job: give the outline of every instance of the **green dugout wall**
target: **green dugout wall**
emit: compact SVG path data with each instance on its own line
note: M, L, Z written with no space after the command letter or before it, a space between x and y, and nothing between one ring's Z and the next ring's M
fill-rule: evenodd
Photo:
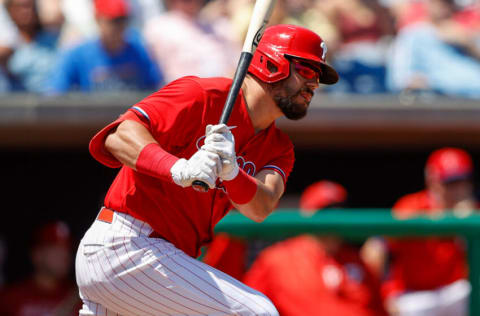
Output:
M364 209L324 210L311 217L304 217L296 209L281 209L273 213L262 223L255 223L237 212L232 212L219 222L215 228L215 232L226 232L232 235L249 239L259 238L264 239L279 239L304 233L323 234L334 234L349 238L364 238L375 235L396 236L408 236L457 235L466 237L468 247L469 277L472 287L470 302L470 316L480 315L480 213L461 218L449 214L434 218L420 217L404 220L398 220L392 217L389 209Z

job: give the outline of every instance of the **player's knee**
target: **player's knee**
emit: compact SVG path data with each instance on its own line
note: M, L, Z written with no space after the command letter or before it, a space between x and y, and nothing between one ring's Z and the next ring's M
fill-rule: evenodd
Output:
M260 306L260 304L259 304L255 311L255 316L279 316L279 314L277 310L273 304L269 299L265 297Z

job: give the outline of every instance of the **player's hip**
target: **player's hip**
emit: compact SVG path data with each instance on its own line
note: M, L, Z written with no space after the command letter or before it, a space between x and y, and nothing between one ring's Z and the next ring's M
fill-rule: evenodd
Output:
M150 265L154 266L164 259L181 252L170 243L162 239L149 237L152 231L149 225L126 214L120 213L106 213L101 211L97 218L85 234L80 243L77 252L75 266L77 283L84 298L98 300L96 293L106 284L110 287L115 284L113 280L119 280L119 277L129 271L138 271Z
M147 223L137 219L127 214L116 212L106 208L102 208L99 213L96 219L87 231L81 241L79 248L84 256L89 257L96 254L112 251L120 255L122 252L139 252L146 251L153 248L164 254L174 253L179 251L174 245L163 239L155 237L155 233L151 227Z

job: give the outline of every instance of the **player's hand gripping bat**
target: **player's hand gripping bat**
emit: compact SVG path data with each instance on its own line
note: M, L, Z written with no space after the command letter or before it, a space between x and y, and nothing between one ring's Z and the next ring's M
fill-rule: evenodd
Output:
M276 0L257 0L255 4L242 51L240 57L230 89L225 103L222 112L219 124L227 124L240 89L248 69L254 53L259 43L271 15ZM192 186L196 191L207 192L209 188L207 184L196 179L192 184Z

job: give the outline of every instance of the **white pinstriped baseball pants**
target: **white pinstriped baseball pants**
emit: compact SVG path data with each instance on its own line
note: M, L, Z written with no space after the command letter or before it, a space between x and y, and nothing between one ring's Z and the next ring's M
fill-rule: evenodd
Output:
M170 243L160 238L148 238L152 231L149 225L126 214L115 213L111 224L97 220L91 226L80 243L76 259L76 277L83 305L79 315L209 315L213 316L228 315L248 316L253 315L278 316L278 312L268 298L259 292L250 288L233 278L197 260L190 257Z

